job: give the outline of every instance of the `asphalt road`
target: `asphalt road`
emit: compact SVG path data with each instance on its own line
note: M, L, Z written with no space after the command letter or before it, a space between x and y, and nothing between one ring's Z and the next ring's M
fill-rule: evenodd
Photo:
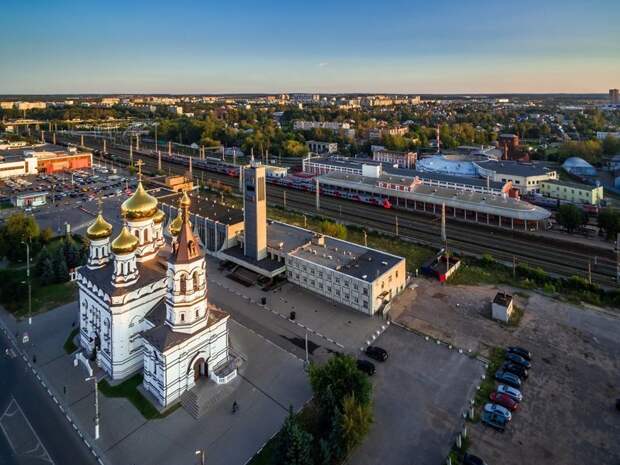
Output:
M42 464L63 465L67 464L96 465L96 461L58 408L43 389L21 357L8 356L4 351L10 347L10 341L0 332L0 465L37 465Z

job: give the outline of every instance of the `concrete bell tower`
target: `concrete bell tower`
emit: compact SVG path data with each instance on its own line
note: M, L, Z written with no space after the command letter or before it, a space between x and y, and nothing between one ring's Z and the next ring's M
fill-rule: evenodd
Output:
M244 203L244 255L257 260L263 260L267 255L267 229L266 206L266 172L265 167L256 162L252 161L251 166L244 169L243 177L244 187L243 195Z

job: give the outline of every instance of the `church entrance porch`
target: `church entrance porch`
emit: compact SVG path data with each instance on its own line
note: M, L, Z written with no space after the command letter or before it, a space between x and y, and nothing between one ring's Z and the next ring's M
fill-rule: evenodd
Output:
M194 363L193 367L194 373L194 381L196 381L202 377L208 377L208 364L203 357L197 359Z

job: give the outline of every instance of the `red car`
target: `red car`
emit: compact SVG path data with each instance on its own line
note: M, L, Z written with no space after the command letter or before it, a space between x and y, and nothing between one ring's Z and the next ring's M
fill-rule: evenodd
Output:
M517 409L518 403L513 399L507 395L502 393L494 392L490 394L490 399L491 401L504 407L511 411L515 411Z

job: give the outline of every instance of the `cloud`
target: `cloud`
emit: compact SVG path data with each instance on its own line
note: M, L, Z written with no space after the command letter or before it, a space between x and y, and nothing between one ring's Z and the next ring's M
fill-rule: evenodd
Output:
M327 62L322 62L317 65L321 68L327 67L330 64Z

